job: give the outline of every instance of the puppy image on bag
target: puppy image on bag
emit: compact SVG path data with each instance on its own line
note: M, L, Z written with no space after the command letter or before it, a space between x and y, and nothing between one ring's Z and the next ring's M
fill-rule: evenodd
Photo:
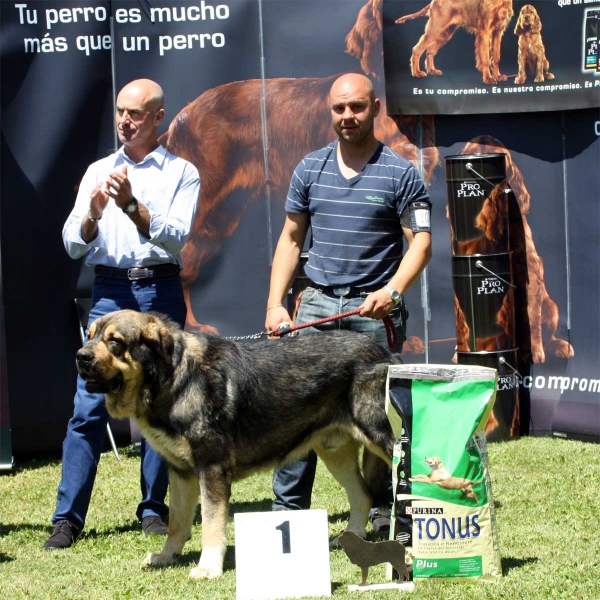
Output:
M443 489L452 490L459 490L468 498L472 498L476 503L478 500L477 494L473 491L473 486L483 484L485 480L476 481L452 476L446 469L439 457L425 458L425 464L433 470L429 475L418 474L410 478L410 482L419 482L431 484L436 484Z

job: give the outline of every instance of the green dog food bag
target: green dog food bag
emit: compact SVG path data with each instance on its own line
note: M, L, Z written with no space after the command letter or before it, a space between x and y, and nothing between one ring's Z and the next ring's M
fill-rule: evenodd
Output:
M487 457L487 446L484 429L492 411L496 395L497 370L485 367L461 365L415 365L390 365L387 383L386 410L395 438L392 480L394 491L390 537L404 544L413 560L413 579L437 578L448 579L496 578L502 575L496 520Z

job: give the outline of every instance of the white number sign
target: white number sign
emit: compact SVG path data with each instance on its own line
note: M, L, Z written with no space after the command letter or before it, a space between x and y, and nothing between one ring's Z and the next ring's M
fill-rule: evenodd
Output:
M253 513L239 513L234 515L236 572L236 600L269 600L307 596L331 596L331 588L327 512L323 510L306 510L302 511L284 511Z

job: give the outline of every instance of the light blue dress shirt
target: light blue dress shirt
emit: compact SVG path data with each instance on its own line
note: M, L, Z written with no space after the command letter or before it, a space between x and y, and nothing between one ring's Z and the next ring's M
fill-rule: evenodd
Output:
M183 268L181 252L190 234L199 201L200 179L197 169L189 162L173 155L160 146L138 163L134 163L124 152L122 148L117 152L90 165L81 182L75 205L63 227L62 236L67 252L74 260L86 256L85 263L91 266L98 265L121 268L143 267L171 262ZM140 232L130 218L110 199L101 219L98 223L98 236L87 245L81 237L81 222L89 210L91 193L97 184L105 181L111 171L127 164L127 176L131 184L134 197L146 206L150 214L149 238Z

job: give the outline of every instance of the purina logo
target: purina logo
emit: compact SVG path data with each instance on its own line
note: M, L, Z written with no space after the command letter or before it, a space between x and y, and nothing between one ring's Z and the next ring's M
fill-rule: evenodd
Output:
M368 195L364 198L370 201L380 203L384 203L384 199L382 197L370 195Z
M444 514L443 508L432 508L416 507L406 506L406 515L415 514L429 514L440 515Z

